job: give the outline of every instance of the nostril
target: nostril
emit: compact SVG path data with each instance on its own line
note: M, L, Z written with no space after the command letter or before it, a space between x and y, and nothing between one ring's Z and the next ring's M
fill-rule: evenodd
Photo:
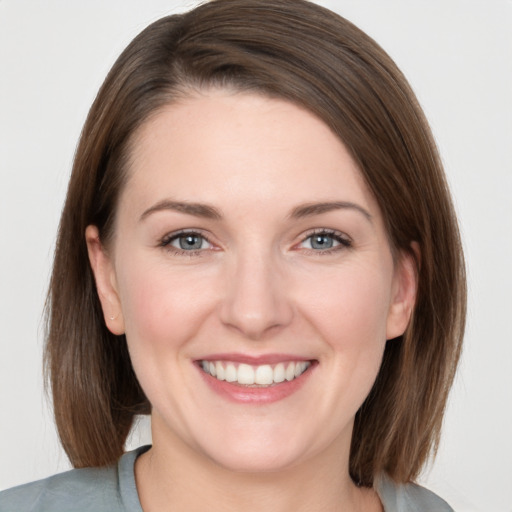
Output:
M236 256L223 282L223 296L220 303L220 320L227 326L236 330L248 339L258 340L289 324L293 316L293 309L289 301L290 297L288 291L290 287L285 285L285 276L280 269L280 262L274 261L272 255L263 253L264 249L254 240L250 243L241 244L244 248Z

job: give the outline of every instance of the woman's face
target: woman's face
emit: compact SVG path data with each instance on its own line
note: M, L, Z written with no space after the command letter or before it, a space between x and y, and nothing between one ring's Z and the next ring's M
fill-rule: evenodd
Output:
M400 335L406 327L414 293L412 263L404 258L394 263L379 208L344 145L318 117L290 103L257 95L224 91L209 91L163 109L144 124L135 138L126 185L121 194L113 243L107 254L101 249L94 226L87 229L87 240L108 327L115 333L125 332L134 370L153 408L153 444L189 451L231 469L246 471L279 470L329 453L348 456L354 416L370 390L378 372L386 340Z

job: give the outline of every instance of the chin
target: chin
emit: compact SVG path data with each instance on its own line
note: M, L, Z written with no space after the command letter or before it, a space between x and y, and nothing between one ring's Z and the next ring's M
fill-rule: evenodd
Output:
M296 454L270 453L265 453L267 450L260 450L256 453L248 452L242 453L225 453L221 456L217 457L211 457L214 463L226 470L238 473L243 473L260 474L281 472L292 468L300 464L301 460Z
M298 465L313 455L310 450L311 444L305 442L301 443L296 439L291 439L289 435L284 437L280 436L264 435L260 430L259 435L253 432L254 436L225 436L225 441L211 445L202 449L203 454L216 464L226 470L242 473L264 473L284 471Z

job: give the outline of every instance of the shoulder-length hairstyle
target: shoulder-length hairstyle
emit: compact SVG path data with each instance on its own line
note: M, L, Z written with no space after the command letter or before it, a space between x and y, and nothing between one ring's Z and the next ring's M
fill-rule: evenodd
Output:
M88 258L84 233L87 225L97 225L102 243L108 246L115 226L116 206L125 181L127 155L138 128L157 110L195 91L218 86L284 99L305 108L324 121L348 149L381 208L392 250L412 254L417 263L418 293L410 324L403 336L387 342L381 369L371 392L356 415L350 457L350 474L358 485L371 486L376 475L383 471L401 483L414 479L438 444L443 414L460 353L464 327L466 300L464 263L456 218L440 160L429 126L411 88L393 61L373 40L348 21L326 9L304 0L212 0L184 14L168 16L150 25L129 44L111 69L91 108L79 142L60 225L47 306L46 371L51 388L57 426L64 449L75 467L110 465L119 458L136 414L148 414L151 408L133 372L124 336L113 335L106 327Z

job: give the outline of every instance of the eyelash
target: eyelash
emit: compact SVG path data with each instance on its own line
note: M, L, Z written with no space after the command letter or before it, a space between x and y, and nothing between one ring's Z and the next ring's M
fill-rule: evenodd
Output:
M331 238L335 241L339 243L339 245L326 249L320 250L316 249L304 249L307 253L312 254L316 256L321 256L328 255L341 250L347 249L352 247L352 240L349 239L348 236L341 232L335 230L325 229L316 229L306 235L298 245L302 244L316 236L323 236Z
M324 249L305 248L304 250L309 254L317 256L327 255L345 249L352 247L352 241L343 233L335 230L323 229L316 229L305 236L295 247L299 246L309 240L316 236L323 236L331 238L340 245ZM177 232L166 235L159 242L159 246L176 256L184 256L191 257L204 255L205 249L186 250L176 248L170 244L182 237L191 236L199 237L207 243L211 244L210 239L200 232L192 230L182 230Z
M159 246L165 249L170 253L175 256L185 256L189 257L200 256L204 254L205 249L186 250L177 248L171 245L174 241L187 236L194 236L199 237L207 243L211 244L210 240L203 234L197 231L191 230L182 230L177 232L166 235L159 241Z

